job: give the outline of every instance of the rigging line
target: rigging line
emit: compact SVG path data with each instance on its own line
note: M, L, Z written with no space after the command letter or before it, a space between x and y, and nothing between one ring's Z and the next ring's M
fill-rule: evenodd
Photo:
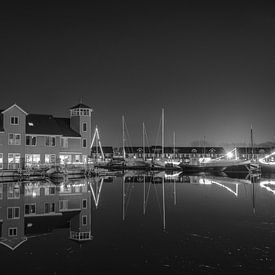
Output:
M162 118L161 116L159 123L157 134L155 142L154 150L153 154L155 157L156 151L156 147L158 143L158 139L160 132L162 120Z
M147 140L148 149L148 153L151 154L151 150L149 140L146 129L145 127L145 141L146 139L145 143Z
M133 148L131 139L128 129L126 122L124 122L125 124L126 135L127 135L129 142L130 152L133 153Z

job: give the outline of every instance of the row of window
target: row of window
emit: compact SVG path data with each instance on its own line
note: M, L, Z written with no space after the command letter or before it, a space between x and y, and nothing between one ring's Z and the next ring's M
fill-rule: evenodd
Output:
M73 116L90 116L91 114L91 110L89 109L84 109L80 108L82 109L73 109L70 111L70 115Z
M7 218L10 219L19 219L20 217L20 208L18 207L8 207L7 210ZM32 204L25 204L25 212L24 210L25 215L29 215L36 214L36 204L34 203L30 203ZM44 206L44 213L48 214L51 213L55 213L55 203L45 203ZM59 203L59 210L68 210L68 200L60 200ZM88 200L84 199L82 201L82 209L87 209L87 201ZM83 225L87 224L87 215L82 217L86 217L82 223L83 223Z
M9 133L8 138L8 144L11 145L21 145L21 134L13 133ZM37 136L27 135L26 136L26 145L29 146L36 146L37 144ZM56 145L56 137L50 136L46 136L45 142L45 146L51 147L55 147ZM61 137L60 144L62 148L68 148L68 138ZM87 147L87 141L84 137L84 139L82 139L82 147L85 148ZM86 130L86 125L85 128Z

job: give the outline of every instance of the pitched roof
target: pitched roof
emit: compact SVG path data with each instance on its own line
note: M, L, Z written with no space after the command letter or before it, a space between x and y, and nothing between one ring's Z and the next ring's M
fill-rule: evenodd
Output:
M6 112L13 108L14 107L18 108L18 109L24 113L25 115L29 114L20 107L16 104L13 104L13 105L4 110L2 110L2 113Z
M81 137L81 135L72 129L70 127L70 119L68 118L54 118L57 123L60 130L63 136L68 137Z
M82 103L80 103L70 108L71 109L85 108L92 109L92 108Z
M52 115L36 114L28 114L26 118L26 134L35 134L54 135L62 135L62 133L56 121Z

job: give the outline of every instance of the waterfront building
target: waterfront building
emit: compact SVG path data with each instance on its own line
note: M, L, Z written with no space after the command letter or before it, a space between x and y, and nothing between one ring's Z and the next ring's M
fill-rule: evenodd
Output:
M87 158L90 154L90 148L92 131L91 127L92 117L92 109L88 106L81 103L70 108L70 116L65 118L57 118L52 115L40 114L30 114L15 104L4 110L0 110L0 169L13 169L22 168L26 166L32 166L49 165L58 163L63 164L82 164L87 162Z
M267 155L271 154L274 150L274 148L268 147L238 147L236 148L237 152L238 158L243 159L247 159L247 160L251 159L258 160L261 158L265 157Z
M91 194L87 182L76 182L68 184L55 185L51 183L34 182L32 183L0 183L0 243L13 250L23 243L32 236L51 233L55 228L69 228L68 238L77 241L92 240L91 229Z
M104 157L106 160L110 160L112 159L114 154L114 150L112 146L102 146L102 150L104 155ZM95 146L91 148L91 158L94 159L98 158L102 158L101 151L100 147L99 146Z
M225 152L224 148L220 147L169 147L165 146L164 149L164 155L163 157L168 158L180 159L191 158L200 158L204 157L213 158L217 158L223 156ZM152 158L162 158L162 147L160 146L151 146L149 147L145 147L145 159ZM143 154L143 147L125 147L126 157L132 158L142 158ZM121 151L123 149L119 148L121 149L117 151Z

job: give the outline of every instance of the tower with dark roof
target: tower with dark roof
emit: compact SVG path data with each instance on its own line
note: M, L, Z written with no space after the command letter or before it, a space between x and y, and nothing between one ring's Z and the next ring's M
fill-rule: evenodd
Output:
M70 128L72 129L81 135L81 142L82 154L88 156L90 155L90 147L92 136L92 115L93 109L88 106L82 103L80 103L70 108Z

